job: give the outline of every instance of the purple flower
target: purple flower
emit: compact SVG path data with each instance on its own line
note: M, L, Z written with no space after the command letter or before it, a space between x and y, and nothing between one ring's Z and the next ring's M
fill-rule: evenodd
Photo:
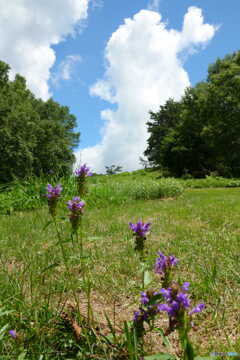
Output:
M190 302L189 295L185 292L184 287L184 286L180 287L177 283L173 283L173 287L166 289L161 289L161 292L163 296L167 302L166 304L162 304L158 306L158 310L161 311L166 311L168 314L170 318L177 318L180 314L181 312L190 307Z
M150 308L147 310L145 310L141 308L140 307L139 311L135 311L134 314L133 321L136 322L143 321L147 321L150 316L153 314L151 314L151 310Z
M67 206L70 211L70 213L69 217L72 227L73 232L76 232L80 226L81 216L83 214L83 210L85 206L85 202L80 200L80 197L73 197L73 199L68 201L67 204Z
M171 310L170 306L166 304L159 304L157 308L158 308L159 311L165 311L169 313Z
M167 301L171 300L171 288L167 289L163 289L165 288L161 289L160 291L163 296Z
M181 287L182 290L185 291L189 291L189 289L190 283L188 282L184 282L182 286Z
M182 293L182 292L178 294L176 298L176 301L181 305L182 305L183 308L187 308L190 307L190 302L189 295L185 293Z
M133 321L135 322L139 321L139 320L141 316L140 317L140 312L139 311L135 311L134 314Z
M176 266L179 261L175 256L165 256L162 252L158 252L159 257L156 259L155 268L155 272L162 275L165 275L166 271L170 270L172 267Z
M62 186L59 184L55 186L55 187L50 184L48 184L46 188L47 190L47 194L45 195L48 199L49 212L54 218L56 215L57 203L59 198L62 191Z
M135 224L134 224L130 222L129 225L130 229L134 232L137 237L140 237L145 238L150 229L151 225L151 223L145 223L141 221L139 221Z
M73 199L68 201L67 204L68 209L73 213L76 214L82 214L84 206L85 206L85 202L80 200L80 197L73 197Z
M147 305L149 301L149 298L146 292L142 292L141 295L141 300L140 300L143 305Z
M47 193L46 195L49 200L54 199L55 199L59 198L62 191L62 186L59 184L54 187L50 184L48 184L46 190L47 188Z
M191 314L202 312L205 307L205 304L203 303L201 303L199 304L192 309L189 313L189 315L193 315Z
M89 166L88 168L86 164L84 164L82 165L77 169L75 171L75 175L78 177L82 177L91 176L93 175L92 172L91 173Z
M9 330L9 332L8 332L11 337L15 339L17 338L17 334L15 330Z
M190 308L190 298L187 292L189 289L189 282L185 282L181 287L178 283L173 283L171 288L165 289L161 289L161 292L167 303L158 305L158 311L165 311L169 314L170 321L176 321L176 324L181 323L180 319L183 315L186 309ZM201 303L188 312L189 316L190 315L201 312L205 308L205 304Z

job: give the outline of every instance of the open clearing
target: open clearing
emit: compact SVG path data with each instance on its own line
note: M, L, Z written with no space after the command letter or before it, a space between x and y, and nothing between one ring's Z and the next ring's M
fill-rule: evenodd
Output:
M79 306L85 313L87 297L91 308L91 315L101 323L106 323L104 316L105 311L118 329L122 320L132 320L133 311L138 308L140 288L139 262L134 250L132 234L128 227L128 221L136 222L140 219L152 222L152 230L146 242L149 269L153 268L157 251L161 251L166 254L173 254L181 260L175 276L183 281L190 281L192 298L193 303L202 300L207 304L206 310L199 316L198 330L192 333L193 342L200 354L208 354L212 351L240 351L240 315L239 311L240 287L240 189L195 189L187 190L177 199L135 201L119 206L112 206L96 209L86 209L83 219L84 273L81 269L77 243L68 242L64 245L69 259L69 272L62 266L60 249L53 224L44 228L49 219L47 207L32 211L17 212L9 216L0 216L0 249L1 253L0 298L2 306L13 311L7 318L9 328L17 330L23 343L28 344L29 350L40 354L54 349L53 313L59 313L75 300L73 292L77 293ZM148 341L149 353L157 351L166 351L159 336L154 335ZM68 233L69 227L66 212L62 210L59 230L63 234ZM6 339L2 349L7 355L16 350L11 339ZM156 289L160 288L159 281L156 276L150 286ZM177 352L174 335L169 352ZM160 321L163 328L167 318L163 315ZM41 359L53 359L50 355ZM32 355L29 359L39 358ZM3 316L2 321L7 321Z

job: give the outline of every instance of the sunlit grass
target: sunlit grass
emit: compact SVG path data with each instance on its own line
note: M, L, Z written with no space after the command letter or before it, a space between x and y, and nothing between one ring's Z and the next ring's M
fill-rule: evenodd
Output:
M177 256L180 260L177 273L180 279L192 282L192 291L194 299L206 301L207 309L201 316L199 331L193 335L195 344L199 347L200 353L206 354L212 351L240 351L239 328L239 316L240 274L239 270L240 250L240 212L239 189L203 189L199 190L186 190L182 196L176 199L131 201L113 204L103 207L86 206L82 233L85 251L84 263L86 278L81 270L78 246L70 241L64 244L68 256L71 272L67 272L62 263L61 254L53 224L45 226L49 219L47 207L25 212L21 211L0 217L0 244L1 250L0 297L1 305L14 312L0 319L0 324L8 323L10 328L16 329L25 348L29 348L29 353L39 355L28 355L27 359L38 359L41 354L52 351L49 355L45 354L43 359L61 359L53 352L63 346L71 348L71 336L57 331L57 317L68 302L74 303L73 291L78 293L79 305L85 310L86 294L90 285L90 296L92 311L95 317L102 319L103 310L107 310L111 320L115 310L118 321L131 318L133 310L137 307L140 289L139 261L134 251L132 235L128 227L128 221L136 222L140 219L152 222L152 231L147 241L147 261L151 270L158 250ZM60 208L60 228L64 238L68 238L70 227L64 203ZM2 351L7 353L10 359L15 350L19 355L19 349L5 333ZM153 349L164 350L160 338L153 340ZM158 287L157 277L151 286ZM103 353L100 358L107 359Z

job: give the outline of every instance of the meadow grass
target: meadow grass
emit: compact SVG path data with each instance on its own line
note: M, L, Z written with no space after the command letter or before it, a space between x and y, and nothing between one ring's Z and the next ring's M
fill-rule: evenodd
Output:
M129 221L135 222L141 219L152 222L152 231L147 240L147 262L149 270L153 269L156 253L160 250L167 254L173 254L181 260L176 275L184 281L191 281L192 302L202 300L207 304L206 310L200 315L199 328L192 336L199 353L206 354L212 351L240 351L239 298L240 273L239 268L240 253L239 232L240 209L239 189L202 189L186 190L179 198L155 199L132 197L131 201L110 201L106 207L106 201L119 185L107 185L109 189L104 189L101 176L98 180L91 180L106 192L99 202L100 206L93 206L90 201L82 220L82 229L80 234L84 243L84 259L80 258L79 243L69 237L70 226L64 204L60 206L59 221L59 230L64 241L64 250L68 260L67 268L63 263L61 251L53 223L49 223L49 217L46 205L32 211L20 211L0 217L0 258L1 262L0 285L1 290L0 297L1 308L11 312L0 316L0 328L7 325L2 332L1 352L3 360L21 357L27 359L127 359L124 350L109 346L111 333L105 312L117 333L121 331L123 320L132 320L133 312L138 308L141 278L141 271L137 255L134 250L134 242L128 226ZM62 314L76 307L77 303L76 322L81 325L84 317L97 320L106 337L105 344L99 339L98 332L90 334L81 326L81 342L76 338L76 334L63 320ZM160 336L155 334L147 339L148 353L167 352ZM179 350L176 336L172 335L167 349L169 353L178 354ZM10 328L18 332L18 340L11 339L7 332ZM160 287L159 278L154 277L150 286L156 288ZM162 327L167 323L164 314L159 320ZM126 190L129 186L127 179L125 185L121 184Z
M183 192L184 188L180 182L172 178L158 178L155 172L138 171L129 174L125 173L117 175L107 176L96 175L90 178L89 183L89 190L85 198L89 207L105 207L111 205L121 205L139 199L145 200L179 196ZM76 196L76 182L74 176L66 177L58 179L56 176L50 176L47 178L33 178L27 179L22 182L18 181L0 186L0 214L9 214L19 210L28 210L40 208L47 202L44 196L46 192L46 183L56 183L60 182L64 188L63 196L63 200L67 201L71 197Z

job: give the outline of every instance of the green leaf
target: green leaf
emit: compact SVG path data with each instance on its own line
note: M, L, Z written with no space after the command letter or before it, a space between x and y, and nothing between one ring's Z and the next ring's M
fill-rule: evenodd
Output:
M58 241L55 245L57 246L61 244L66 244L64 243L72 242L72 239L71 238L67 238L63 240L62 239Z
M59 263L55 263L51 264L43 269L41 272L41 274L42 274L47 271L51 269L60 265Z
M111 334L113 337L114 342L116 339L116 333L114 327L109 318L106 312L104 312L108 325L108 326L111 331Z
M168 347L171 347L171 344L167 336L165 336L163 330L160 328L156 328L156 329L160 334L162 338L164 345Z
M0 330L0 340L2 340L8 327L9 327L9 324L7 324L3 326Z
M152 296L148 304L150 305L155 304L156 301L159 300L163 300L163 295L162 294L159 294Z
M18 356L17 360L24 360L26 356L26 352L25 351L23 352Z
M152 278L152 273L148 270L144 272L144 285L147 286L151 283L153 279Z

